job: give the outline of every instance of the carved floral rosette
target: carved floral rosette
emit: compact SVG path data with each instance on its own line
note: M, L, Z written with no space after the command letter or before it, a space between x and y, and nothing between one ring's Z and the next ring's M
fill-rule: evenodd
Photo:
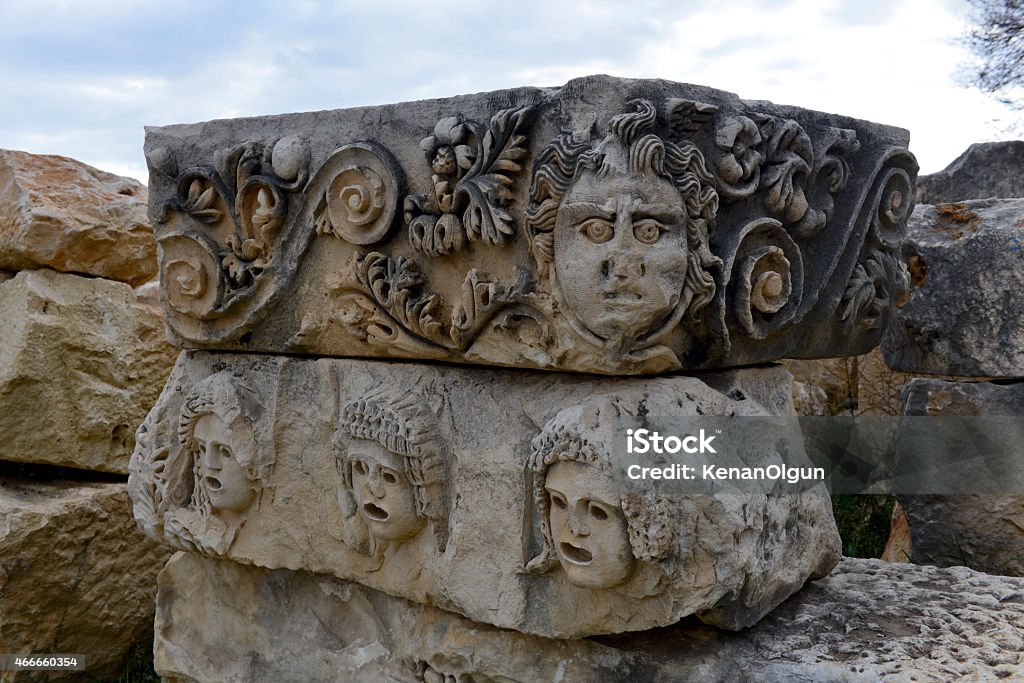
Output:
M899 299L905 277L897 252L912 207L916 163L906 148L906 131L847 118L740 99L728 93L674 83L590 77L550 90L529 89L365 109L148 129L146 148L151 170L151 207L160 250L162 296L173 339L185 347L342 356L394 357L617 374L725 367L792 357L824 357L860 354L877 344L889 309Z
M801 432L782 391L791 379L782 367L741 370L706 382L692 377L616 378L361 360L185 352L138 434L128 484L136 520L146 535L173 548L270 568L300 569L353 580L393 595L457 612L477 621L549 637L572 638L665 626L691 613L721 628L738 629L752 624L812 578L824 575L839 560L839 539L823 483L790 488L783 482L725 483L723 490L667 491L634 488L625 478L624 428L642 415L646 426L666 434L720 417L731 425L718 439L714 465L800 467L804 457ZM743 439L732 431L746 427L736 420L764 420L771 438ZM586 510L567 525L562 505L579 514L581 499Z

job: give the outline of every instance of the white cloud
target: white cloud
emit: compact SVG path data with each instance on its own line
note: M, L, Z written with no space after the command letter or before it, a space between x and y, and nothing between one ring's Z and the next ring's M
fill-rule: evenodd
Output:
M940 169L972 142L996 137L1014 116L988 97L955 83L953 74L969 57L956 40L964 29L965 0L864 0L854 3L831 0L703 0L683 3L650 1L561 3L538 0L515 4L490 1L371 3L273 3L255 0L243 10L235 3L185 0L175 3L71 0L0 3L0 82L0 145L96 159L143 176L142 126L402 101L526 85L552 86L592 73L677 80L733 91L743 97L838 113L908 128L924 173Z

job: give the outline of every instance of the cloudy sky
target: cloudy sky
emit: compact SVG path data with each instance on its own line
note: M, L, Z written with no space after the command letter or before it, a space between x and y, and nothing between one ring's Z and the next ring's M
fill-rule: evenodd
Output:
M911 129L911 146L925 173L940 170L973 141L1001 139L1019 117L984 95L961 85L956 72L969 57L958 41L969 15L965 0L650 0L563 2L559 0L500 2L495 0L315 2L311 0L230 2L213 0L0 0L0 147L71 156L107 170L146 180L142 126L386 103L527 85L554 86L581 75L604 73L626 77L655 77L714 86L743 96L849 115Z

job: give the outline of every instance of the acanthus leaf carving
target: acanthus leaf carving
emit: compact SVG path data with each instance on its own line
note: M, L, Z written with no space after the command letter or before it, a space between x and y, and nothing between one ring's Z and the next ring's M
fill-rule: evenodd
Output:
M466 120L461 114L441 119L435 126L433 134L422 140L420 145L432 170L430 192L426 195L408 195L404 201L405 220L409 227L409 239L413 248L430 256L440 256L460 251L470 242L481 242L487 245L502 245L515 235L514 219L508 209L513 199L512 189L527 152L525 130L529 123L531 108L522 107L496 112L486 129L479 123Z
M797 223L803 218L809 207L805 191L807 180L813 165L813 149L809 136L796 121L764 117L761 127L761 136L766 140L765 159L760 176L760 189L766 191L765 201L769 214L787 224Z
M279 140L273 147L252 141L214 154L214 165L188 168L178 175L175 194L162 206L161 223L170 220L170 213L184 214L197 224L190 229L178 230L159 238L163 255L161 262L165 296L173 310L205 320L222 315L235 301L246 296L275 259L277 237L288 211L287 192L298 190L308 180L308 150L302 141L293 136ZM161 172L175 170L175 165L159 156L153 163L161 164ZM292 178L281 178L275 170L279 168ZM218 273L209 267L211 261L216 262Z
M848 327L858 331L866 331L880 329L884 324L894 298L898 299L908 286L908 276L905 265L892 254L877 248L872 248L863 259L856 265L842 297L839 314L840 320L844 321Z

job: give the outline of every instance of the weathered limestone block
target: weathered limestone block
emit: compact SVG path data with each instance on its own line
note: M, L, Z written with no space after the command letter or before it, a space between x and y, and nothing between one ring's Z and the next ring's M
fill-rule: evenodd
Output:
M130 504L124 483L97 483L65 480L27 481L0 474L0 653L70 653L86 655L86 673L101 681L122 672L124 657L132 644L148 635L152 627L157 574L170 555L167 549L148 540L133 527ZM3 681L41 680L38 672L2 673ZM82 672L66 672L66 680L81 680ZM53 671L45 680L65 680Z
M44 267L138 284L156 276L156 245L146 213L147 189L137 181L105 172L69 158L0 149L0 269L15 270Z
M553 640L482 625L431 607L413 604L358 585L311 573L260 569L183 553L176 555L160 575L156 625L155 668L169 682L223 683L262 680L310 683L333 681L403 681L472 683L554 681L606 683L644 681L733 681L767 683L922 682L1020 680L1024 673L1024 580L983 575L967 569L942 569L845 558L830 576L805 588L757 625L740 633L724 633L690 620L656 632L580 640Z
M917 179L918 201L922 204L937 204L957 202L974 199L997 198L1024 198L1024 140L973 143L942 171L921 177Z
M1011 378L1024 376L1024 310L1019 301L1019 292L1024 291L1024 199L1006 200L995 199L917 207L911 219L911 228L903 249L911 275L911 291L908 300L896 309L883 341L883 354L888 367L904 372L973 377Z
M107 472L126 473L135 430L155 401L178 353L166 341L160 308L137 301L129 284L42 269L21 271L14 278L0 283L0 329L4 330L0 351L0 460L51 464Z
M937 484L924 489L937 495L898 495L909 522L913 562L943 566L966 566L989 573L1024 576L1024 381L1007 384L954 382L934 379L916 379L909 383L904 398L904 414L912 419L957 420L961 439L940 438L921 459L935 463ZM905 425L899 444L901 460L920 455L912 451L921 448L920 440L907 438ZM911 477L915 468L903 466Z
M791 487L781 481L711 482L721 487L683 490L630 484L625 475L627 464L655 465L659 458L626 454L626 429L643 427L669 435L697 434L698 424L714 435L715 454L662 456L659 462L761 467L806 464L796 419L763 416L792 415L788 374L781 366L729 372L703 381L689 377L603 379L585 376L352 360L309 359L189 352L182 355L163 394L138 432L129 485L137 521L145 532L176 547L272 568L305 569L351 579L392 594L460 613L478 621L553 637L575 637L664 626L694 612L706 621L732 630L750 625L812 578L824 576L839 558L839 539L823 484ZM711 429L716 416L734 416L720 435ZM743 430L760 415L758 440Z
M907 131L853 119L780 106L698 86L594 76L549 89L528 88L387 106L150 128L145 142L152 189L150 212L159 241L162 293L172 335L183 347L370 357L395 357L618 374L729 367L792 357L825 357L861 354L877 345L891 305L905 286L897 252L913 202L917 163L907 150Z

